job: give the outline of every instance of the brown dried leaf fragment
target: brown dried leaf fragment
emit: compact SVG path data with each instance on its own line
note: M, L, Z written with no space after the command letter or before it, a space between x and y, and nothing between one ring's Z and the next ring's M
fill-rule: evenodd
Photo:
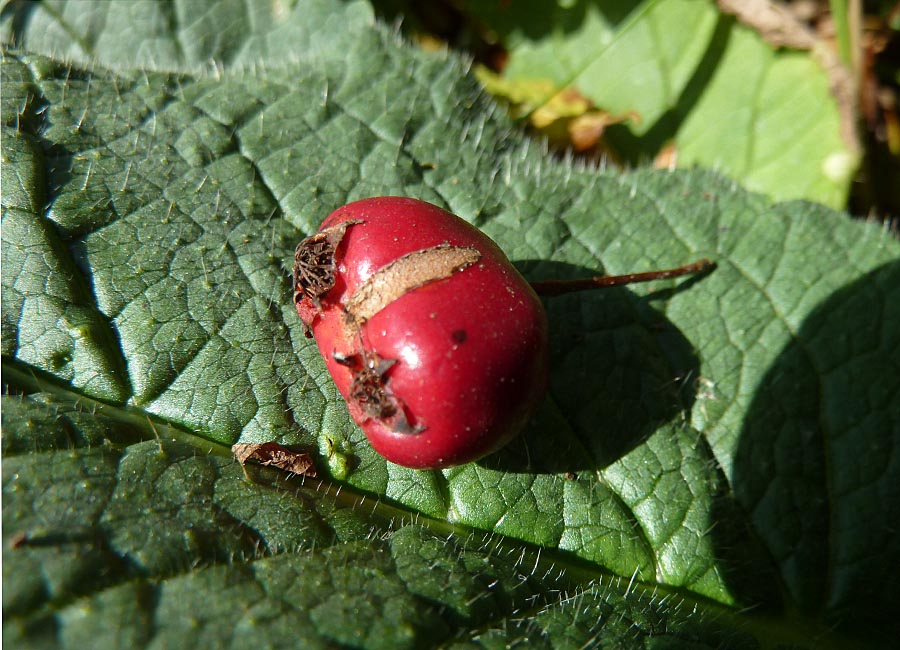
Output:
M305 297L309 297L319 309L319 299L335 286L335 264L334 255L348 227L364 222L360 220L348 220L318 232L302 240L295 249L295 261L293 271L294 299L295 303L299 302Z
M572 146L576 152L583 153L599 146L606 127L628 121L638 125L641 117L633 111L619 115L614 115L605 111L593 109L569 119L566 129Z
M28 543L29 539L28 533L24 531L19 531L11 536L10 541L10 547L13 549L18 549L24 547Z
M466 246L453 246L446 243L428 248L410 252L392 261L379 269L357 288L345 305L346 311L355 323L360 326L396 299L417 288L438 280L445 279L475 263L481 258L481 252L477 248Z
M266 443L237 443L232 446L232 452L237 460L243 465L249 460L253 460L262 465L273 466L302 476L316 477L316 471L312 457L308 454L294 451L276 442L268 442Z

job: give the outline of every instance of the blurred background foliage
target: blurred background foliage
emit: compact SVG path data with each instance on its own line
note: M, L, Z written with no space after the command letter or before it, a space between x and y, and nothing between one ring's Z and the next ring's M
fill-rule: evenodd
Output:
M778 199L808 199L850 211L854 216L883 220L896 228L900 207L900 3L893 0L794 0L786 3L763 0L610 0L439 0L422 4L407 0L374 0L380 18L394 23L423 48L450 48L471 55L477 77L523 126L546 139L553 152L607 165L703 166L721 170L753 189Z

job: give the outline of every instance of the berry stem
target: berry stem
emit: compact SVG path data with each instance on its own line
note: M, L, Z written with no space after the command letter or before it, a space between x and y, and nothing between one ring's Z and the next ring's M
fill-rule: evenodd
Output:
M532 287L539 296L555 296L577 291L599 288L613 287L662 279L672 278L706 272L711 270L715 267L715 263L708 259L704 258L693 263L673 269L628 274L612 276L600 276L571 280L551 280L530 282Z

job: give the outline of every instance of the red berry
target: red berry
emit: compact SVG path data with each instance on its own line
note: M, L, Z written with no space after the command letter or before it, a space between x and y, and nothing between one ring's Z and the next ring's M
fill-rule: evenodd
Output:
M379 197L350 203L330 214L317 233L298 244L294 271L296 307L301 318L314 336L336 385L346 400L351 414L376 450L389 461L413 468L439 468L473 461L501 447L520 431L545 392L548 362L547 319L539 297L492 240L467 222L431 204L407 198Z

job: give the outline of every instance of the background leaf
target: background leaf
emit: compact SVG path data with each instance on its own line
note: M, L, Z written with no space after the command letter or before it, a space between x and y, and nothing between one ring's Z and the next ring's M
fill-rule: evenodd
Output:
M732 175L748 187L778 199L808 198L834 207L844 206L858 158L851 146L842 140L839 110L824 69L811 52L774 49L757 34L719 11L714 3L679 0L550 3L537 1L513 6L500 2L471 3L465 8L496 33L510 55L501 75L516 88L544 82L550 87L531 110L547 103L565 89L572 89L615 116L634 114L638 118L608 129L604 138L627 163L645 162L657 156L666 145L673 144L679 166L705 165Z
M169 647L286 645L390 647L600 644L752 647L781 644L841 646L890 638L899 545L889 529L898 509L898 342L895 330L900 246L882 230L808 203L777 203L704 171L612 173L552 161L513 129L453 54L423 54L374 22L364 5L305 4L247 22L239 4L210 3L194 22L132 20L128 51L104 43L114 2L84 5L75 21L67 4L8 5L3 17L10 48L3 60L3 378L13 393L3 402L4 639L12 645ZM339 204L376 194L404 194L441 204L483 228L531 279L672 266L709 255L720 267L702 280L550 299L553 363L549 396L522 439L479 463L438 472L406 470L377 457L353 423L292 309L288 272L293 246ZM329 473L328 446L347 458L338 480L300 480L263 468L249 468L250 482L229 455L229 444L269 440L319 453L320 475ZM172 43L203 21L251 28L193 42L195 50L148 64L134 54ZM94 63L67 63L40 43L50 23L74 35Z

